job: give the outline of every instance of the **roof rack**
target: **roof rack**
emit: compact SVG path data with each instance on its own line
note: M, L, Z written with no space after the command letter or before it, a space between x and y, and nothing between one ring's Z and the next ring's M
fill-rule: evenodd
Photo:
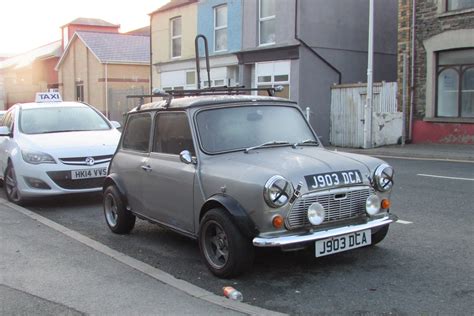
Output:
M168 90L154 89L150 95L130 95L126 98L140 98L140 104L137 108L138 111L144 102L144 98L161 97L166 100L165 108L168 108L173 97L204 96L215 95L236 95L247 94L254 91L260 91L267 92L268 96L275 96L276 91L277 92L283 91L283 86L279 86L267 88L245 88L245 86L239 86L229 87L225 86L219 87L211 87L208 43L207 39L204 35L200 34L195 37L195 57L196 61L197 83L198 89L174 90ZM205 47L205 51L206 67L208 79L207 82L209 87L201 88L201 86L199 52L199 38L203 39Z

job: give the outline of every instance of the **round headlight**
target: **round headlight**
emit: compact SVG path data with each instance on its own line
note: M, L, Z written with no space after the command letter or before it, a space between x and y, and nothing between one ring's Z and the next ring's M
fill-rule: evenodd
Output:
M380 210L381 201L379 197L376 195L371 195L367 198L366 203L366 211L370 216L377 214Z
M281 207L287 204L293 194L293 188L290 182L281 176L276 175L272 177L266 182L264 190L264 198L266 202L270 207L275 208Z
M319 203L315 202L317 203L312 203L309 207L307 213L308 219L312 225L319 225L323 223L325 216L325 210L323 206Z
M393 179L394 171L392 167L387 164L381 164L381 165L377 167L375 171L373 176L375 189L379 191L384 192L388 191L392 188L393 184Z

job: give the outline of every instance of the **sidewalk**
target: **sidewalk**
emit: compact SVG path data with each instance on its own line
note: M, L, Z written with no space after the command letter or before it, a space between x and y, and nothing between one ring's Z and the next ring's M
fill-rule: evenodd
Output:
M474 162L474 145L439 144L407 144L405 145L393 145L367 149L350 148L330 146L325 146L329 150L335 150L343 152L348 152L376 156L385 156L411 158L429 159L442 160L453 160Z
M182 315L241 315L245 314L258 315L274 313L263 309L234 301L213 294L181 280L176 279L162 271L117 252L105 246L27 210L0 199L0 315L38 315Z

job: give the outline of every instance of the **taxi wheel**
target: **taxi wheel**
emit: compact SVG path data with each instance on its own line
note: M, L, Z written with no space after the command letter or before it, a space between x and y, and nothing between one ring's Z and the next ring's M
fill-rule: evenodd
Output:
M22 197L18 187L17 179L16 175L15 170L12 163L10 162L9 162L4 175L4 190L8 200L14 203L19 205L23 205L25 203L25 199L23 198Z
M371 244L372 246L377 244L383 240L386 236L388 232L389 228L389 224L385 226L381 227L378 231L372 234L371 239Z
M103 203L104 213L107 224L111 231L118 234L128 234L133 228L135 224L136 218L131 211L127 210L118 191L116 187L112 185L113 186L108 186L104 192Z
M237 276L249 269L252 265L254 257L254 248L249 239L245 238L224 210L220 209L212 209L205 214L200 224L199 237L199 245L201 254L204 259L207 266L214 275L221 278L228 278Z

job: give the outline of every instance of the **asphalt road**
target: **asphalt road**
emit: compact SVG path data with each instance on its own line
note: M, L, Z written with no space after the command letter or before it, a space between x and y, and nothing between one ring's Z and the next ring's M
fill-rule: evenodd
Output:
M197 242L138 219L135 228L129 236L119 236L111 233L105 224L100 195L53 198L48 201L35 201L28 208L71 229L75 230L115 249L219 295L223 286L232 285L243 293L244 302L269 309L294 315L313 314L418 314L471 315L474 308L474 164L400 159L386 159L396 170L395 185L392 196L392 211L403 221L392 225L386 239L377 246L359 249L316 259L310 251L283 253L278 250L265 249L257 251L256 261L251 272L237 279L223 280L214 277L201 262Z

